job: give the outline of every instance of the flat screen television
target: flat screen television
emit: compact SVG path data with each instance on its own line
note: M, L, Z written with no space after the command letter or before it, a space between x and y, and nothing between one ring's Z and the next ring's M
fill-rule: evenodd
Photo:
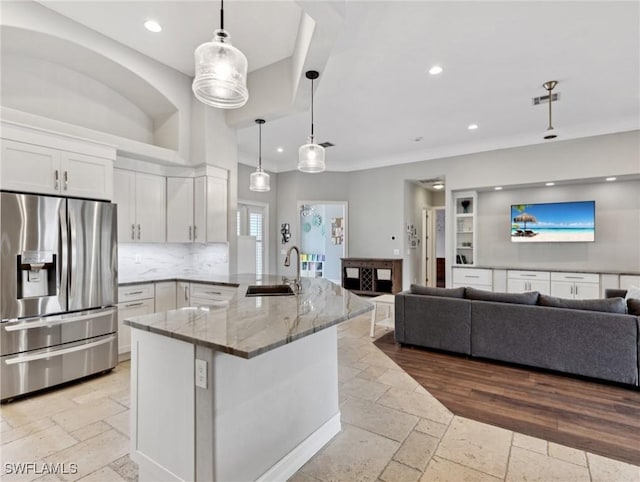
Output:
M595 242L595 201L580 201L576 202L544 203L511 205L511 241L520 243L525 242Z

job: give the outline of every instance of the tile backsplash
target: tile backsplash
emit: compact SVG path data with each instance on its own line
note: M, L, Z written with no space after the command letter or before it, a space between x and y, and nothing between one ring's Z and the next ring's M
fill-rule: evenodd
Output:
M118 270L119 282L143 279L158 279L194 275L229 275L228 250L228 244L195 244L165 243L161 244L147 243L119 243L118 248Z

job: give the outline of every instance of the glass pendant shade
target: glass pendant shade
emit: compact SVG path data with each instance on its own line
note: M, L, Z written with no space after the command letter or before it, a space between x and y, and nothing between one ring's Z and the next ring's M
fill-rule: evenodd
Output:
M261 167L258 167L257 170L250 175L250 190L257 192L266 192L270 191L270 178L269 174L265 172Z
M222 29L215 30L213 41L201 44L195 51L195 76L192 86L193 91L197 99L205 104L219 108L227 109L243 107L248 99L248 91L246 86L247 70L248 64L245 55L239 50L231 45L230 37L226 31Z
M313 138L308 144L302 145L299 149L299 157L298 170L307 173L317 173L325 171L326 167L325 160L325 148L313 142Z

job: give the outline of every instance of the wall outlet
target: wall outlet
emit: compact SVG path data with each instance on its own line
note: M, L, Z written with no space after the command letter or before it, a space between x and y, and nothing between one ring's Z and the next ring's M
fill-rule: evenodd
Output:
M135 257L135 262L136 264L140 264L142 262L142 258L140 254L136 254Z
M222 257L222 261L223 263L227 263L228 261L228 255L226 254L225 253Z
M395 256L399 256L400 255L400 251L399 249L395 249L394 248L393 253Z
M199 388L207 389L207 363L205 360L195 359L195 383L196 387L201 387Z

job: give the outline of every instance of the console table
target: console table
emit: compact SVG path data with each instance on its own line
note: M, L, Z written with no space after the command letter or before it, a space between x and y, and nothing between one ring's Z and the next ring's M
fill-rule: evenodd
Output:
M377 296L388 294L396 294L402 290L402 259L394 258L387 259L379 258L342 258L342 287L360 295Z

